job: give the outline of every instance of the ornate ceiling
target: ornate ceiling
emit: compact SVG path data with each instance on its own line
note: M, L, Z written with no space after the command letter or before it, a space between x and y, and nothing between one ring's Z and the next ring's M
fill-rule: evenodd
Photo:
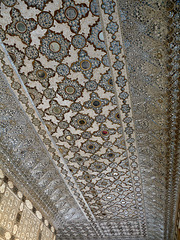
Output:
M57 239L123 239L150 240L173 239L179 190L179 117L179 53L178 38L179 1L150 0L146 1L126 0L90 0L61 0L2 0L1 9L0 48L1 86L1 141L0 146L4 170L31 199L34 204L41 209L58 233Z

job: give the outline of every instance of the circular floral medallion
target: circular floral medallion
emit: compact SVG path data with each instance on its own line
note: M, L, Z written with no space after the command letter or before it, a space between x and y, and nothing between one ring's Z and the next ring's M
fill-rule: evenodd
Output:
M84 47L86 43L85 37L81 35L77 34L79 35L75 35L72 39L72 43L74 47L80 49Z
M23 22L17 22L16 24L16 28L18 32L22 33L26 32L27 27L26 26Z
M82 60L80 63L80 65L81 69L86 71L90 69L91 67L91 62L88 60Z
M45 97L51 99L55 97L55 92L52 88L48 88L44 90L44 93Z
M79 103L72 103L70 107L72 111L78 112L79 111L82 109L82 105Z
M48 30L45 34L41 39L40 52L47 57L47 59L53 60L57 61L61 63L65 56L66 57L69 53L70 41L66 39L65 38L62 33L62 32L60 33L54 32L48 29Z
M58 94L62 96L65 100L66 99L73 101L77 99L79 96L80 98L83 88L76 80L72 80L67 78L64 78L64 80L62 82L58 83Z
M56 69L58 74L62 76L67 76L69 73L69 67L68 66L64 64L59 64L61 65L58 65Z
M104 163L100 162L95 162L91 164L90 168L94 171L99 171L100 172L106 169L106 165Z
M71 122L70 124L77 129L80 129L85 131L86 130L92 125L93 121L93 119L91 119L88 115L80 114L78 112L78 114L73 117L72 116Z
M34 46L28 46L26 49L26 54L28 58L32 59L36 59L37 58L39 53L38 52L37 48Z
M39 25L43 28L50 28L53 24L53 19L52 15L48 12L41 12L38 16L38 21Z
M81 136L86 139L89 139L91 137L91 133L86 131L87 132L83 132Z
M91 80L87 82L86 81L85 86L88 91L93 91L97 89L98 85L96 82L97 81Z
M65 15L68 20L75 20L77 18L78 14L78 12L75 7L70 6L68 7L67 7L65 11Z

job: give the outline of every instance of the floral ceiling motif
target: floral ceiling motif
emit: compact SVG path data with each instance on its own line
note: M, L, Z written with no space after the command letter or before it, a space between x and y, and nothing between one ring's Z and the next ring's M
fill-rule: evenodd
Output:
M151 124L139 114L139 120L136 116L138 112L142 112L141 96L136 100L136 88L151 98L152 93L146 89L141 81L136 81L135 87L132 74L135 67L130 59L130 53L126 49L134 44L126 34L122 35L126 28L128 14L125 10L127 1L119 8L118 1L108 0L75 1L67 0L58 1L48 0L39 1L35 0L9 0L2 0L1 13L2 17L0 29L0 35L2 40L1 49L1 67L16 95L53 160L60 172L71 193L87 220L92 222L88 229L87 223L79 222L73 226L68 225L65 219L61 222L68 229L60 228L59 233L61 239L70 239L75 229L80 229L83 239L91 233L91 239L99 237L104 239L118 237L132 237L132 239L146 239L148 234L147 229L151 224L146 219L147 212L145 208L144 197L148 188L143 175L144 165L139 162L139 153L141 149L140 134L136 134L136 129L145 128ZM132 9L136 9L136 4L139 11L132 12L132 16L138 21L142 21L143 14L139 4L135 3ZM162 19L163 24L162 28L156 23L155 28L161 38L166 36L166 27ZM141 66L146 72L154 66L145 65ZM159 4L160 11L166 11L163 3ZM148 25L145 34L150 34L152 27ZM6 56L8 65L3 59L7 51L11 59ZM16 82L13 78L12 70L16 75ZM146 6L154 15L153 8ZM21 90L20 85L24 85L25 92ZM144 81L149 81L150 73ZM51 197L56 200L56 193ZM158 51L157 59L161 56ZM144 193L142 186L146 186ZM124 35L127 39L123 42ZM149 118L154 117L153 113ZM61 208L57 203L56 207Z

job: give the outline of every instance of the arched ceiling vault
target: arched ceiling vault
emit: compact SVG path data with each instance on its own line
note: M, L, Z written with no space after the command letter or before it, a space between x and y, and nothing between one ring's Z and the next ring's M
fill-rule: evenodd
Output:
M144 1L130 0L73 0L2 0L0 29L1 105L0 117L1 129L0 142L1 160L4 170L31 199L55 227L58 232L58 239L92 239L168 240L173 239L179 190L179 117L179 40L178 35L179 1L153 0Z

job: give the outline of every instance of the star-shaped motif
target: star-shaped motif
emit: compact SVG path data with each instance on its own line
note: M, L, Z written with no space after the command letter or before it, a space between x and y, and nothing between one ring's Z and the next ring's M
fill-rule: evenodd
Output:
M35 60L34 62L33 60L33 71L28 73L28 78L32 81L36 81L38 80L42 85L42 86L47 88L49 85L49 78L53 77L55 74L55 73L52 69L48 68L44 68L40 62Z
M99 67L100 65L100 61L96 58L90 58L87 53L86 51L82 50L80 52L79 50L78 57L78 61L72 64L71 67L74 72L82 72L85 78L90 79L93 75L93 69Z
M91 92L90 99L90 100L85 102L84 105L87 108L91 108L98 114L102 112L102 108L109 103L109 100L102 98L100 98L97 94L93 92L92 94Z
M101 124L98 131L94 133L94 136L101 137L105 140L108 140L110 136L111 135L116 133L116 130L111 128L111 129L106 126L105 124Z
M19 36L23 43L27 44L28 45L30 44L32 40L31 39L30 32L37 28L37 23L34 19L30 18L31 19L25 19L25 18L21 16L20 12L18 9L12 8L10 14L12 18L12 23L8 25L7 25L6 29L8 34L12 35L12 36L16 35Z
M74 1L70 0L63 0L63 7L55 12L55 18L57 22L62 23L68 23L68 24L70 27L72 32L76 33L80 31L81 27L80 26L80 20L88 15L89 12L89 8L85 5L87 4L75 4Z
M50 30L48 30L45 35L41 40L41 44L40 49L41 53L46 56L48 60L55 60L60 62L69 54L69 50L70 44L69 40L65 39L65 38L62 33L57 33Z

